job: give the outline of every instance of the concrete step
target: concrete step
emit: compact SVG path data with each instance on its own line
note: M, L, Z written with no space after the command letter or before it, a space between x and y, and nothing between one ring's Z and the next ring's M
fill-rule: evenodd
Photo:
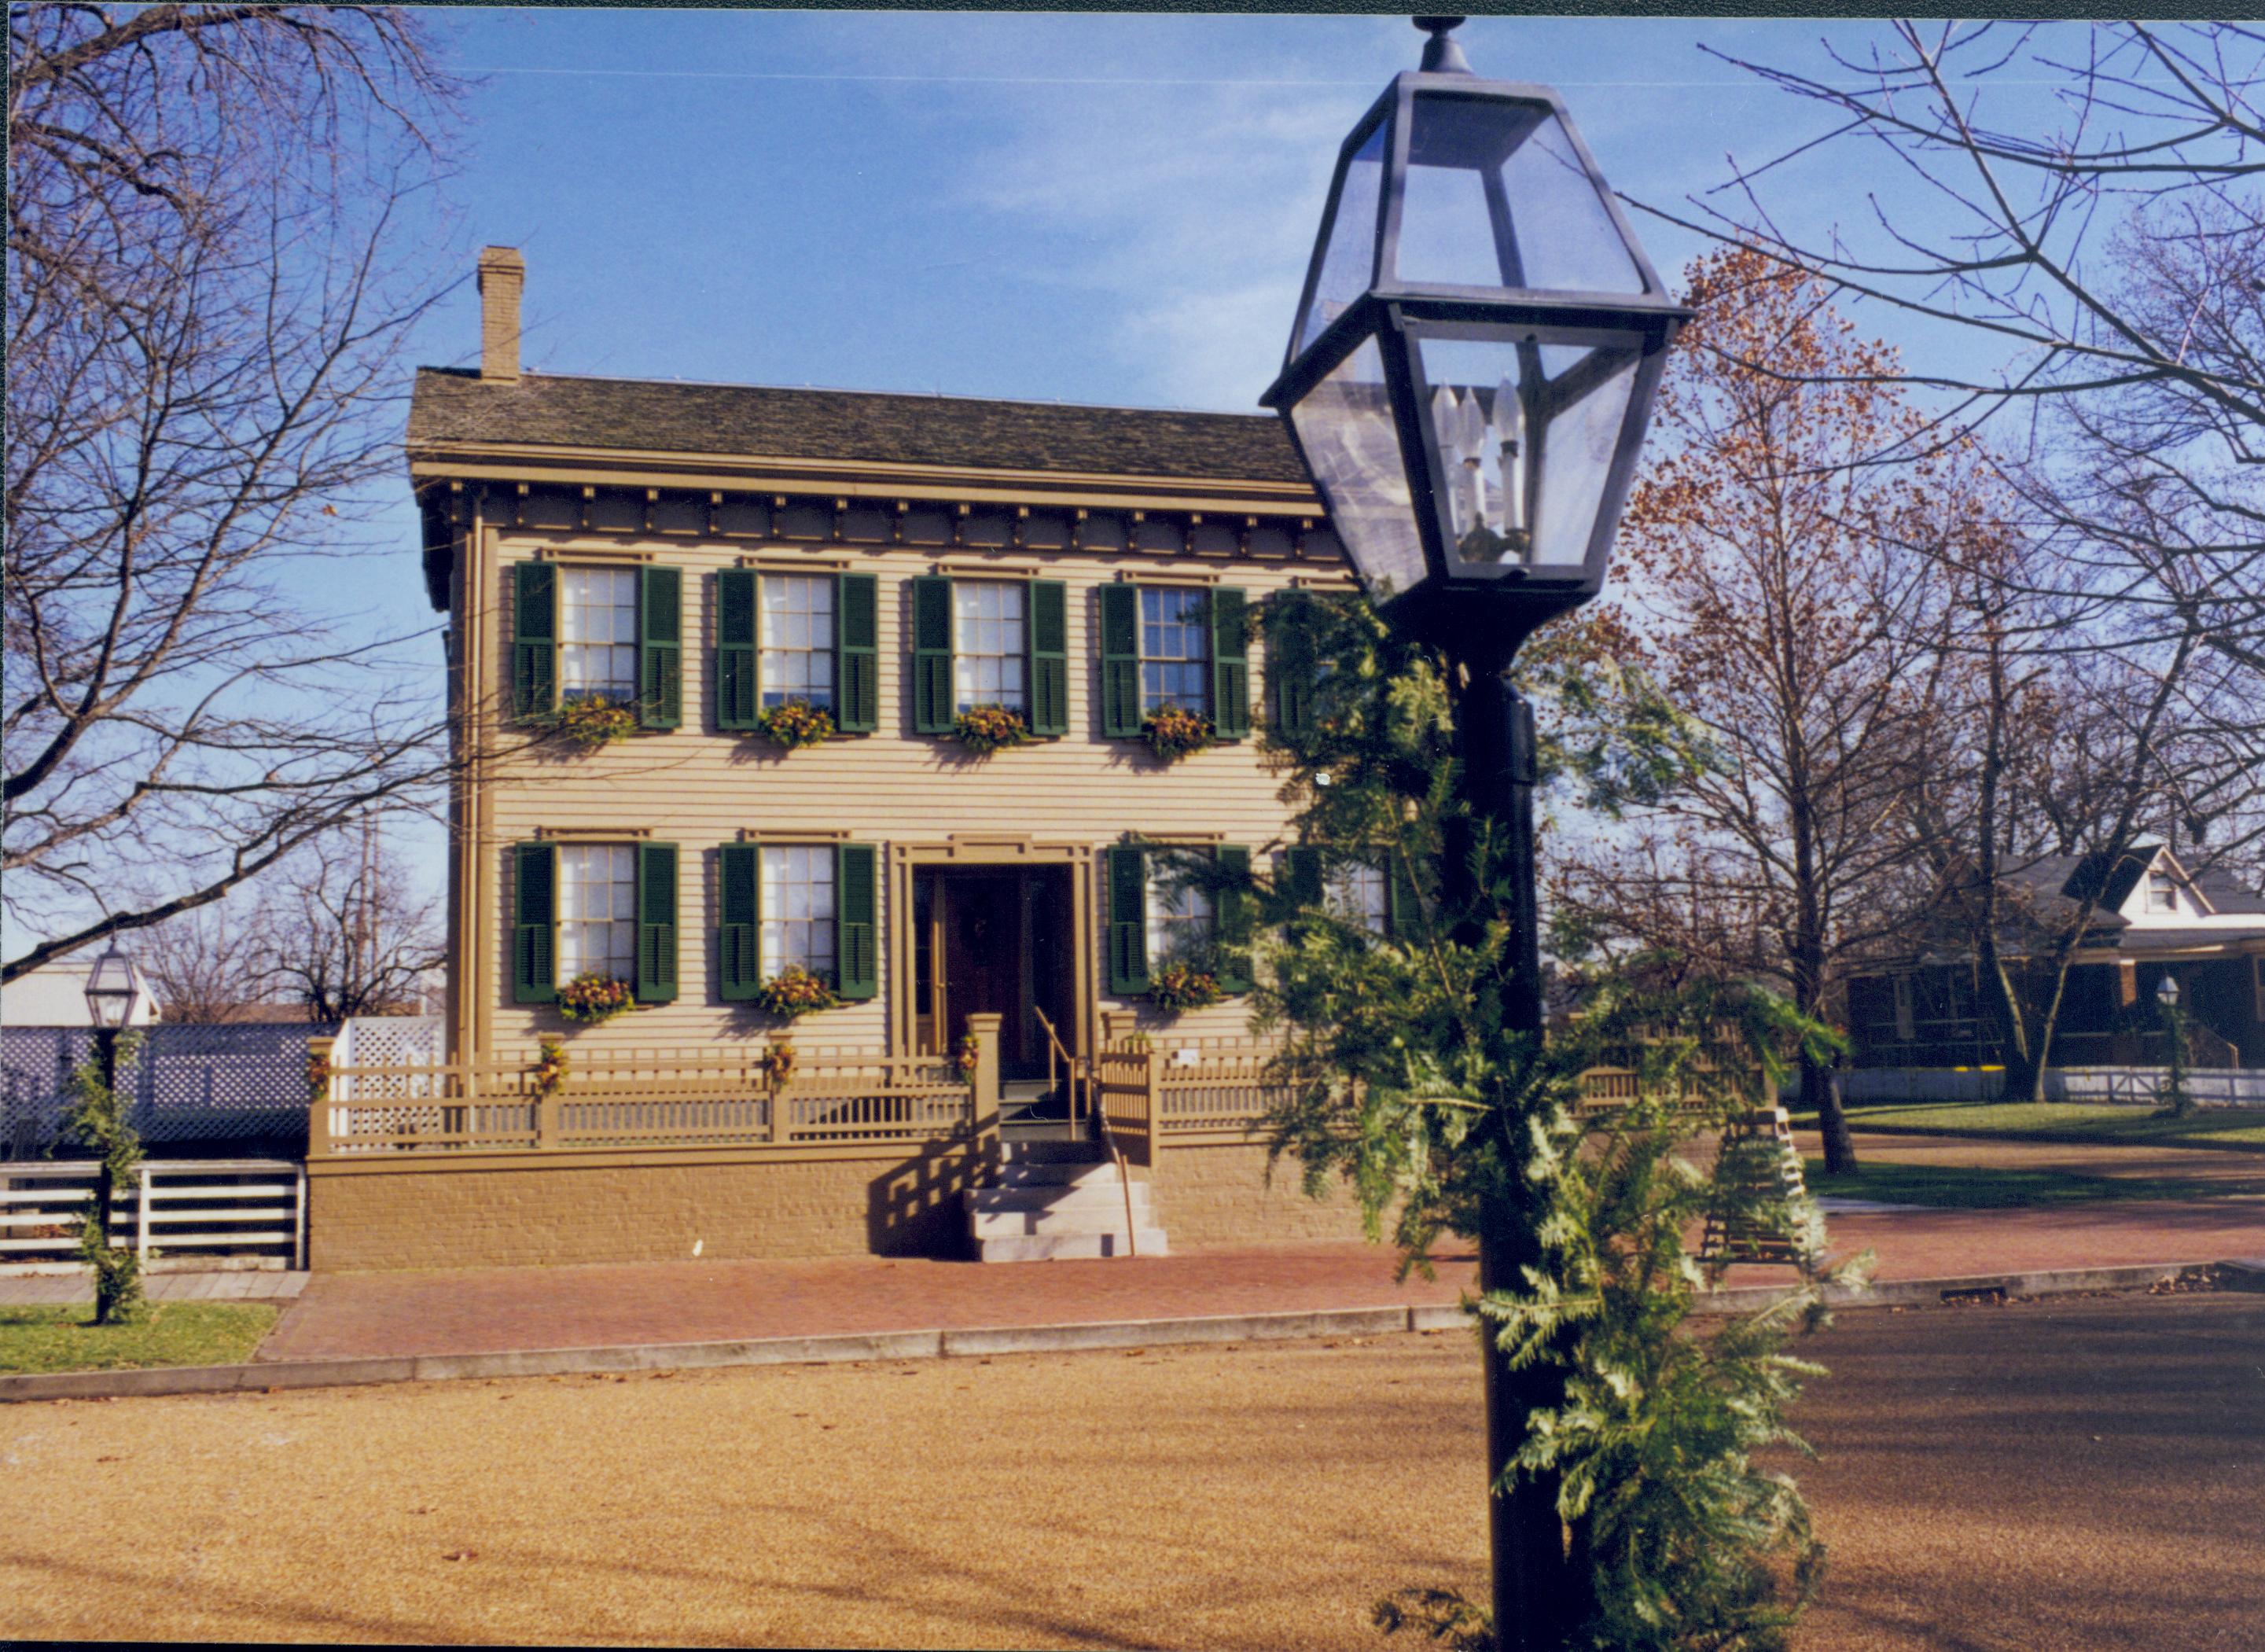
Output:
M990 1180L989 1185L1003 1187L1075 1187L1105 1183L1115 1186L1119 1175L1114 1164L1067 1161L1052 1163L1010 1163L1002 1167Z
M969 1223L970 1236L978 1240L988 1237L1023 1235L1041 1236L1115 1233L1121 1235L1127 1226L1121 1204L1116 1210L1084 1209L1073 1211L1023 1212L1010 1211L970 1213ZM1135 1226L1143 1233L1155 1227L1154 1212L1135 1209Z
M985 1237L980 1241L980 1259L986 1263L1023 1262L1121 1257L1133 1253L1121 1228L1113 1233ZM1143 1228L1137 1233L1137 1253L1141 1258L1169 1255L1166 1233L1162 1228Z
M1007 1164L1072 1163L1086 1164L1109 1161L1107 1151L1089 1140L1035 1139L1009 1139L1001 1142L1001 1161Z
M1124 1211L1128 1195L1136 1212L1147 1208L1150 1199L1150 1185L1137 1180L1126 1186L1112 1176L1068 1184L981 1187L969 1190L965 1199L971 1211L1041 1211L1096 1208Z
M968 1227L971 1237L980 1240L993 1235L1042 1235L1116 1232L1122 1234L1127 1224L1122 1204L1114 1208L1088 1207L1067 1211L1054 1210L1025 1211L1008 1210L969 1212ZM1134 1205L1133 1226L1144 1231L1157 1226L1154 1212Z

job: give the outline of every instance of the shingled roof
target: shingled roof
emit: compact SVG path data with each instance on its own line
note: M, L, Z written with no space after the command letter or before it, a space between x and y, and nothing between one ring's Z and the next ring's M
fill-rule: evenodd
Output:
M1207 413L927 396L527 374L515 382L484 381L471 370L425 368L418 375L406 434L411 449L439 443L494 443L878 462L975 469L1269 482L1308 486L1308 478L1276 416Z

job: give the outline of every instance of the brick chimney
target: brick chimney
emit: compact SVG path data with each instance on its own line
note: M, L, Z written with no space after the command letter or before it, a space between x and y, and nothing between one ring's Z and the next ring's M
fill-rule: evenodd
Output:
M477 283L482 302L482 380L513 383L521 378L521 301L525 278L525 261L518 249L491 245L481 251L477 267Z

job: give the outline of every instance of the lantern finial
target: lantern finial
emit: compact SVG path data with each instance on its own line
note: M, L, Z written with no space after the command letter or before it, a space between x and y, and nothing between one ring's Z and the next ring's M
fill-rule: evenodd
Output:
M1467 19L1461 16L1417 16L1412 19L1415 26L1429 34L1420 65L1421 71L1427 73L1474 73L1459 44L1452 36L1452 32Z

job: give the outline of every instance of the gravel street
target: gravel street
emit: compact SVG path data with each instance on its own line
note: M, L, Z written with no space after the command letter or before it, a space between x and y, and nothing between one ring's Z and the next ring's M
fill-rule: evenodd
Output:
M1369 1604L1402 1584L1483 1589L1478 1380L1467 1341L1448 1334L1247 1347L411 1386L254 1395L20 1405L0 1412L9 1534L0 1562L0 1634L13 1637L645 1643L1375 1648ZM1833 1367L1798 1416L1823 1460L1795 1466L1833 1554L1826 1602L1799 1639L1804 1652L2265 1646L2265 1298L2225 1294L1851 1314L1810 1350Z

